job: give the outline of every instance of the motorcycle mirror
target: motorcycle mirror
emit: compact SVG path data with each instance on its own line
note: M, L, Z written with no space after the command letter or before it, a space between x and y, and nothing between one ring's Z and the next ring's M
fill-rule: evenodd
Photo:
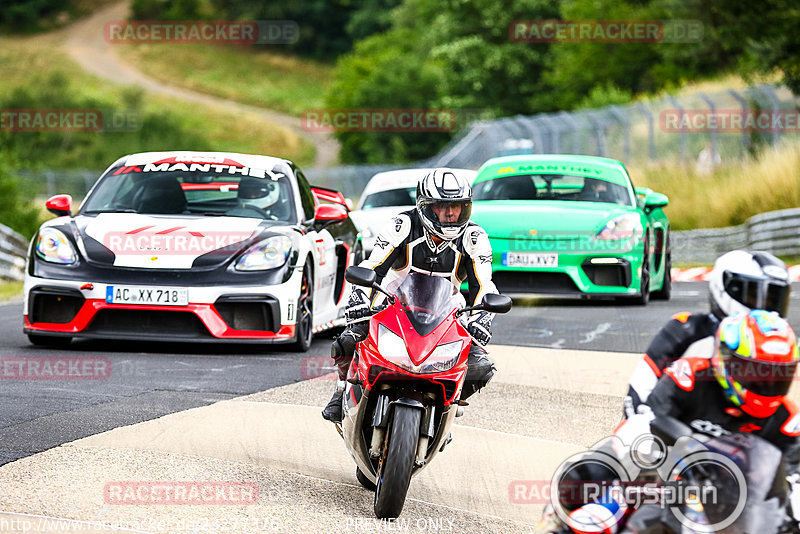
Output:
M345 274L345 279L352 284L355 285L372 288L386 295L390 303L394 304L395 300L395 297L387 292L376 283L377 274L374 270L357 266L351 266L346 269Z
M506 295L496 294L487 294L483 296L481 307L485 310L494 313L506 313L510 311L512 304L512 299Z
M679 438L692 435L692 431L690 427L677 419L667 416L657 416L650 423L651 432L657 437L664 441L665 444L669 446L674 445Z
M376 280L376 273L374 270L357 266L351 266L346 269L345 278L350 284L367 287L372 287Z

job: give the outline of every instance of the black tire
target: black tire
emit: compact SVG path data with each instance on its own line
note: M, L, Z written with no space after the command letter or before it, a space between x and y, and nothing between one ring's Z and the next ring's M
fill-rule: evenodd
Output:
M376 485L374 504L375 515L380 519L397 518L402 511L407 493L415 460L420 430L421 411L418 409L402 405L395 405L390 430L387 437L388 443L384 448L378 471L378 481Z
M664 300L669 300L671 297L671 248L668 238L665 250L664 281L661 289L652 293L652 297L655 299Z
M53 336L34 334L27 334L29 341L35 346L59 348L64 348L70 345L72 339L71 337Z
M645 242L642 268L641 281L641 293L630 301L635 305L643 306L648 304L650 297L650 282L649 249L649 239Z
M313 281L310 267L306 265L303 271L303 276L301 280L300 294L298 298L297 305L296 331L294 341L288 346L289 350L299 352L306 352L310 347L313 337Z
M366 489L372 491L376 491L376 485L356 466L356 477L359 483Z

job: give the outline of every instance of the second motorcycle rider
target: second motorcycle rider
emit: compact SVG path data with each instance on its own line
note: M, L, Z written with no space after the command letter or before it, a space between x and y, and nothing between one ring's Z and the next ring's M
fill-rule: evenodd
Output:
M486 293L498 293L491 279L492 252L487 234L481 227L470 221L472 202L472 191L468 180L449 169L440 168L432 171L421 178L417 186L416 208L399 214L378 234L372 253L360 266L375 270L378 284L400 280L413 271L444 277L454 284L454 290L458 291L463 281L468 283L468 306L479 304ZM332 344L331 355L337 366L339 383L329 403L322 412L323 418L335 422L342 421L342 387L355 351L356 344L367 336L370 307L380 296L373 291L369 296L357 286L351 293L346 313L350 325ZM461 397L465 399L486 385L496 370L481 345L485 346L491 340L491 325L494 314L484 311L472 312L467 323L467 330L477 343L472 344L468 361L468 369Z

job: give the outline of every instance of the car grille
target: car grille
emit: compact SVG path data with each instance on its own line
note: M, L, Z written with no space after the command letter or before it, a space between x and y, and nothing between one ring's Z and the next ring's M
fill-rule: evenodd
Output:
M512 292L543 293L573 293L580 292L578 288L569 276L565 273L552 272L498 271L492 275L492 281L501 293Z
M148 336L157 335L167 335L171 337L184 337L188 339L193 339L212 336L200 320L193 312L179 311L145 310L117 309L105 309L99 311L87 329L89 333L108 335L143 334Z

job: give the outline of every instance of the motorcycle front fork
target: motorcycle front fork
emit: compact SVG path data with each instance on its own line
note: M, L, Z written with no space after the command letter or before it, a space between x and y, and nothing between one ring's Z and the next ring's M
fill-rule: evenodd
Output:
M382 392L378 398L373 416L373 429L369 451L370 457L374 459L380 457L385 445L386 428L389 422L390 408L392 403L388 395ZM429 441L434 437L435 427L435 421L433 415L436 397L431 393L426 393L425 398L431 402L425 404L421 420L419 437L415 462L415 466L422 467L425 463ZM389 389L390 385L382 385L382 391Z

